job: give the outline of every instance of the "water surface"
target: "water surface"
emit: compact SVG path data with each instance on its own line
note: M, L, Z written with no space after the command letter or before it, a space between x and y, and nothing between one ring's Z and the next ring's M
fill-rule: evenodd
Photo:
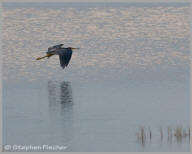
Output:
M10 3L4 3L3 40L3 143L13 145L59 145L67 147L64 151L133 151L189 151L189 142L185 140L179 142L173 139L172 143L168 143L166 136L161 142L159 128L175 127L180 126L189 127L189 49L189 4L170 3L165 5L161 3L106 3L84 3L79 5L72 3L35 3L31 4L21 3L16 4ZM69 66L63 70L59 65L59 59L56 55L47 60L36 61L35 58L44 55L48 46L63 43L67 46L80 47L79 51L74 52ZM144 146L138 143L136 136L137 128L142 125L151 128L154 134L152 142Z

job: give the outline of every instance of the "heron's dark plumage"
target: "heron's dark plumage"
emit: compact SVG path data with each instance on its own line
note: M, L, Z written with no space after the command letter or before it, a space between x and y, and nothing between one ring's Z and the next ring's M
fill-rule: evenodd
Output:
M54 55L59 55L60 63L60 64L63 69L68 66L69 63L72 56L73 50L74 49L78 49L80 48L75 48L69 47L65 48L61 47L64 45L62 44L58 44L60 45L56 45L52 47L49 47L47 52L45 53L48 55L44 55L46 56L36 58L36 60L39 60L47 57L48 58Z
M59 51L60 64L63 69L68 65L70 60L72 56L72 49L70 48L61 48Z
M60 45L56 45L48 48L47 54L52 53L59 49L61 49L64 44L58 44Z

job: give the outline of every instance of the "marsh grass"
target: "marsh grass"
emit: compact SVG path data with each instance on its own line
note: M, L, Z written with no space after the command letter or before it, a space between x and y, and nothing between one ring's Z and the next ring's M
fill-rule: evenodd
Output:
M137 140L144 146L149 139L149 142L152 138L152 133L150 128L146 129L145 127L141 126L140 126L138 131L137 134Z
M175 140L177 143L181 143L185 140L184 139L188 138L189 144L190 142L190 128L184 128L180 126L175 127L168 127L165 129L164 129L161 127L160 126L159 133L157 132L152 131L150 127L146 128L144 126L140 126L136 134L137 137L137 141L143 145L143 146L148 143L152 143L150 142L154 139L152 138L160 137L160 140L163 141L166 139L167 139L167 143L173 143Z

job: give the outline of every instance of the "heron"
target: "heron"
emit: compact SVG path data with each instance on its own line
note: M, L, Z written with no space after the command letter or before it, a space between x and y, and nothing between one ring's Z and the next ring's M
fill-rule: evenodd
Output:
M48 48L48 51L47 51L45 56L36 58L36 60L39 60L47 57L48 58L49 58L54 55L59 55L60 63L60 65L63 69L68 66L70 60L72 56L73 51L74 49L78 49L80 48L66 47L68 48L61 47L65 44L58 44L60 45L56 45Z

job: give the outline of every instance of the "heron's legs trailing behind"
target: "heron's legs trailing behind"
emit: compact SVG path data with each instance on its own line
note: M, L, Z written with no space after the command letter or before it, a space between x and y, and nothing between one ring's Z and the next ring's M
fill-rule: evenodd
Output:
M36 58L36 60L39 60L47 57L50 58L48 57L53 56L53 54L48 54L45 56Z

